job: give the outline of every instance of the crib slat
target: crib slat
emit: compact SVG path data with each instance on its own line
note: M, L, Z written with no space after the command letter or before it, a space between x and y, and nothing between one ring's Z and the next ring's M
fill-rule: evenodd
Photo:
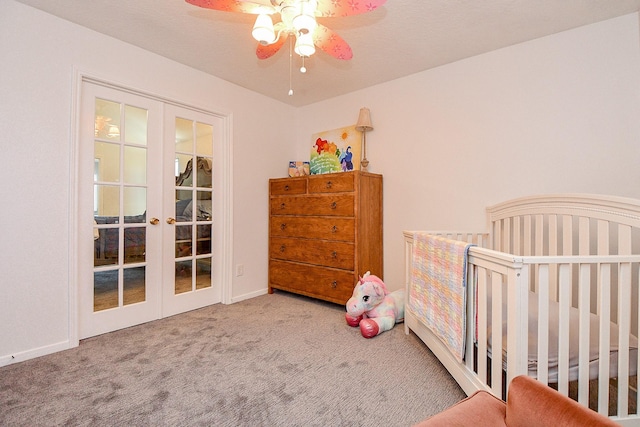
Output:
M569 215L563 215L563 221L562 219L563 227L562 255L573 255L573 227L573 217ZM569 291L569 302L573 301L573 287L570 287L568 291Z
M523 256L527 256L531 255L532 238L532 234L531 215L524 215L524 225L523 223L524 230L524 241Z
M538 343L537 366L538 380L546 384L548 383L549 335L549 266L546 264L540 264L538 271L538 316Z
M578 379L578 401L582 404L588 406L589 396L589 338L590 298L590 264L579 264L579 271L578 292L579 326L579 345L578 358L579 362Z
M610 356L610 328L611 308L611 268L610 264L599 264L598 274L599 292L597 309L600 315L599 322L599 373L598 378L604 379L609 378ZM609 381L602 380L598 382L598 412L608 416L609 396Z
M533 255L539 256L544 255L544 216L541 214L539 214L534 216L535 232L535 237L534 244Z
M596 250L598 255L609 255L609 239L610 241L609 232L609 222L604 220L597 220L597 246ZM600 286L596 286L596 300L598 303L595 308L596 314L600 314L599 303L601 296L602 290Z
M618 416L628 416L628 410L629 370L629 343L631 308L631 284L632 280L630 263L621 263L619 267L619 285L618 290L619 294L618 321L619 330L618 371L618 388L619 392L618 399Z
M513 251L511 229L511 218L507 218L502 221L502 248L509 248L506 250L510 253L514 252Z
M567 255L573 255L573 225L572 216L568 215L563 215L562 218L563 239L562 240L562 254Z
M589 218L583 217L579 217L579 225L578 238L579 242L578 253L580 255L590 255L590 239Z
M491 386L493 393L497 396L502 396L502 374L503 370L502 359L502 347L503 328L502 309L503 304L502 297L502 275L493 272L491 276L491 299L492 303L491 314L491 341L490 345L492 350L491 367Z
M477 299L478 299L477 316L478 329L477 346L477 373L482 382L486 382L487 378L487 309L487 277L488 273L486 269L482 268L478 268Z
M520 254L522 251L521 247L522 245L522 230L521 217L517 216L513 218L513 247L512 245L513 254Z
M569 346L570 316L572 273L571 264L561 264L559 268L559 321L558 346L559 350L558 357L558 391L564 395L568 395L569 375Z
M474 345L477 332L477 328L475 320L475 314L474 309L476 304L470 302L475 302L475 285L476 281L474 280L477 270L473 265L469 265L467 269L467 295L466 314L467 322L466 320L465 355L464 362L468 370L472 372L473 371L474 361L473 355L475 346Z
M502 250L502 245L502 231L501 233L502 227L502 221L496 221L492 224L493 230L493 240L491 243L491 249L497 250L498 251Z
M631 237L632 227L625 225L618 225L618 255L630 255L632 250L632 241Z
M557 215L550 215L548 219L548 228L549 251L548 256L554 256L558 254L558 219ZM550 295L552 300L558 301L558 286L557 277L558 269L557 264L554 263L549 266L550 269L549 276Z
M619 368L618 375L618 415L621 416L628 414L629 389L629 379L627 370L629 359L628 331L630 330L630 315L631 307L625 303L620 305L618 310L619 338L618 364ZM618 283L619 302L627 301L631 302L631 290L632 284L631 265L619 265L620 269ZM627 255L632 253L632 226L618 224L618 255ZM636 360L636 367L640 367L640 352L638 350ZM638 321L638 329L640 332L640 315ZM623 350L623 339L626 346ZM620 369L622 365L625 369Z
M507 284L508 288L507 295L507 352L508 356L507 377L507 384L509 384L514 377L528 373L528 306L529 292L528 287L530 275L529 265L524 265L519 268L509 268L507 274Z

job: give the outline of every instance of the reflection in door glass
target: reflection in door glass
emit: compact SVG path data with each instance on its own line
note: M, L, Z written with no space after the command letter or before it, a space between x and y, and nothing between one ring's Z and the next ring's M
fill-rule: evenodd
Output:
M192 241L192 225L181 225L175 227L176 231L175 253L175 257L179 258L191 255Z
M192 291L192 262L190 259L185 261L177 261L175 264L175 294L178 294Z
M97 98L95 102L95 137L92 143L94 150L94 230L94 267L99 267L94 270L94 312L146 301L146 266L131 266L146 262L147 158L148 110L133 106Z
M98 220L98 223L102 223L98 217L108 216L113 218L111 221L104 220L108 223L119 223L120 205L119 201L120 191L120 187L111 185L94 185L94 193L95 215L97 215L94 219Z
M145 148L129 146L124 146L124 182L127 184L142 185L146 185L147 167L147 149Z
M119 227L107 227L99 229L97 238L94 238L94 266L101 266L118 264L119 260ZM96 219L101 220L100 218L96 217Z
M212 238L213 208L212 204L213 194L213 125L180 118L176 118L175 125L176 131L175 140L176 198L176 219L184 225L175 226L175 255L176 259L175 280L175 293L177 294L211 287Z
M196 263L197 270L196 277L196 289L202 289L206 288L211 287L211 259L209 256L208 258L198 259Z
M147 207L147 198L146 200L147 191L147 187L124 187L124 195L123 206L125 218L125 223L145 223L145 215Z
M198 235L197 250L197 255L211 254L211 235L212 225L208 224L209 225L198 225L197 228Z
M146 301L145 276L145 267L143 267L127 268L123 270L123 305L127 305Z
M110 270L108 271L102 271L94 272L94 311L98 311L118 307L118 270Z
M147 145L147 131L148 113L146 109L125 105L125 142L130 144Z
M176 152L191 152L193 143L193 121L191 120L180 118L176 118L175 124L176 128L176 132L175 139L176 142L175 149Z
M143 262L145 261L146 243L146 227L132 227L124 229L124 237L125 241L124 254L124 261L126 264Z
M207 156L211 157L213 154L213 126L206 124L200 123L196 123L197 140L196 141L196 153L199 155Z
M116 140L120 140L120 130L121 126L120 122L121 110L121 104L116 102L104 100L97 98L95 104L95 119L94 121L95 137L99 139Z
M105 182L116 183L120 181L120 145L111 143L96 141L94 145L94 166L94 182Z

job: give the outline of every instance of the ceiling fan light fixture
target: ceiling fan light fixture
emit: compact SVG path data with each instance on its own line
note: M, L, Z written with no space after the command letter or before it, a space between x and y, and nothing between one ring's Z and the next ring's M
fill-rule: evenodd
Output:
M315 48L313 40L311 33L304 33L306 34L301 34L297 37L295 46L294 50L296 54L305 57L309 57L315 53Z
M267 45L276 42L276 37L272 20L270 15L264 14L259 14L257 18L252 31L252 35L259 43L263 45Z
M297 34L302 34L313 33L317 25L315 17L315 13L317 6L317 0L301 0L297 6L297 13L292 20L292 24Z

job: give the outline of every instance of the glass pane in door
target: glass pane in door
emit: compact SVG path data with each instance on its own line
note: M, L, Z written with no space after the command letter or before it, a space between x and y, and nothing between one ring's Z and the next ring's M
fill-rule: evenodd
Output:
M113 101L95 98L94 181L94 312L145 301L146 289L145 272L147 232L146 227L147 193L147 110Z
M181 118L176 118L175 125L176 131L175 140L176 190L176 221L180 224L175 227L175 294L189 292L211 287L211 263L212 259L211 242L211 234L213 219L212 201L213 129L211 125Z

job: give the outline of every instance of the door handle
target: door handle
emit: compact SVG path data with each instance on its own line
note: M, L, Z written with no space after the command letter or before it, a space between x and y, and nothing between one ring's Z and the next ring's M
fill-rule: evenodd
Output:
M175 218L170 217L166 219L167 224L171 224L169 225L175 224L176 220Z
M152 218L151 218L149 222L153 225L157 225L159 223L159 219L154 217Z

